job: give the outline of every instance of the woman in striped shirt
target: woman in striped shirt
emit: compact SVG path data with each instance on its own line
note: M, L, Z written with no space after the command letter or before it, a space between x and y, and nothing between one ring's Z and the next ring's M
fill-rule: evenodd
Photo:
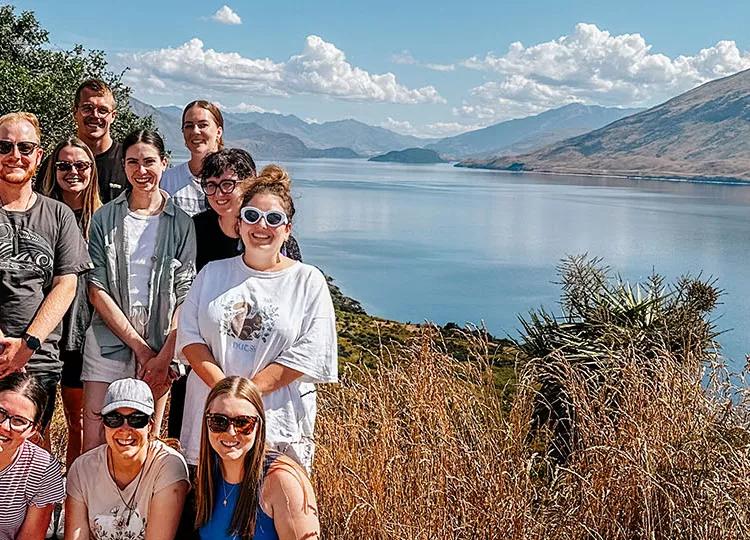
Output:
M48 527L55 503L63 500L64 486L59 462L46 451L29 440L37 431L42 413L46 405L47 397L44 387L31 375L17 372L0 379L0 540L42 540Z

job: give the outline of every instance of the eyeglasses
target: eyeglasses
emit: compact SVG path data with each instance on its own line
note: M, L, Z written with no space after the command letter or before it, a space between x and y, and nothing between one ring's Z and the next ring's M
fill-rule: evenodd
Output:
M215 413L209 413L205 416L208 429L214 433L223 433L229 430L230 425L234 426L237 433L241 435L249 435L261 419L257 416L244 416L230 417L223 414Z
M255 224L259 222L261 218L264 218L269 227L275 228L288 223L289 221L287 216L283 211L273 210L265 212L251 206L247 206L240 210L240 216L242 220L249 224Z
M12 152L14 147L17 147L20 154L24 156L30 155L36 148L40 146L39 143L28 141L14 142L6 140L0 140L0 154L4 155L8 154Z
M89 116L96 112L99 116L103 117L107 116L114 111L105 106L95 106L89 103L86 103L79 106L79 109L84 115Z
M201 183L201 187L203 191L206 195L211 196L215 195L217 189L222 193L226 195L233 192L239 180L226 179L218 183L213 182L209 182Z
M11 415L4 408L0 407L0 424L1 424L8 420L10 429L21 434L34 424L35 422L19 415Z
M146 427L150 420L151 416L141 412L135 412L125 415L115 411L102 415L102 421L105 426L109 428L120 428L126 420L130 428L139 429Z
M56 170L60 172L68 172L75 168L78 173L88 170L92 166L91 162L83 161L77 161L73 162L65 161L57 161L55 164Z

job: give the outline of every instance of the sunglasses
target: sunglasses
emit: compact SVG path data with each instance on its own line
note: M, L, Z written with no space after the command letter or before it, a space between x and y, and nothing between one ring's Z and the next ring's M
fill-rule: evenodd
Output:
M230 425L234 425L236 433L243 435L250 435L260 420L259 416L243 416L231 417L217 413L209 413L205 416L208 429L214 433L223 433L229 430Z
M124 415L118 412L111 412L101 416L104 425L109 428L120 428L126 421L131 428L138 429L146 427L150 420L151 416L142 412L134 412L128 415Z
M30 155L36 148L40 146L39 143L28 141L14 142L6 140L0 140L0 154L4 155L8 154L12 152L14 147L18 148L19 153L24 156Z
M270 227L275 228L288 223L288 217L284 212L276 210L272 210L265 212L251 206L247 206L240 210L240 216L242 220L249 224L255 224L259 222L261 218L265 218L266 224Z
M77 161L73 162L65 161L56 161L55 166L56 170L60 172L69 172L74 168L79 173L88 170L91 166L91 162L83 161Z
M222 194L229 194L233 192L238 182L237 180L226 179L218 183L213 182L209 182L201 183L201 187L203 191L206 195L211 196L217 192L217 188Z
M1 424L8 420L10 429L18 433L23 433L35 423L33 421L19 415L11 415L4 408L0 407L0 424Z

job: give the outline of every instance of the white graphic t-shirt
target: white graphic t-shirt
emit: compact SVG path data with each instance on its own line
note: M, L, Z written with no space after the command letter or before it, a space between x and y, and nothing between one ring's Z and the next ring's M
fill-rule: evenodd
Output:
M325 278L317 268L300 262L278 272L258 272L247 267L241 256L209 263L199 273L181 309L176 349L180 353L187 344L203 343L210 349L217 364L227 376L238 375L251 378L271 363L277 363L302 372L303 376L289 385L263 397L267 421L267 439L270 444L312 441L316 407L315 383L338 382L336 329L333 305ZM181 441L188 463L196 465L199 452L203 407L210 388L192 371L188 379Z
M92 540L141 540L145 538L145 533L148 522L150 505L153 495L179 481L190 482L184 458L177 452L160 441L156 440L150 443L149 454L145 462L141 478L137 477L121 491L108 471L107 460L107 445L104 444L85 453L73 463L67 477L67 495L87 505L90 531Z

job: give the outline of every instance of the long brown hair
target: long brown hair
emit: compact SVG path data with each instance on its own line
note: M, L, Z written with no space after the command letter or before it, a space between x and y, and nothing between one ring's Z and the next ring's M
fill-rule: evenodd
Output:
M265 442L266 438L265 415L262 399L255 385L248 378L232 376L224 379L215 385L207 397L203 414L201 433L201 441L196 483L196 513L195 528L199 528L210 521L214 505L215 492L220 481L221 470L217 465L218 457L210 444L205 417L212 402L221 395L225 395L246 400L255 407L261 419L256 428L254 446L244 457L243 468L243 476L239 490L239 497L227 532L245 539L253 539L256 523L257 508L259 504L265 454Z
M42 190L43 194L58 200L62 201L62 191L57 182L56 177L57 171L55 165L62 149L70 146L82 149L86 154L91 163L89 184L84 190L81 223L80 227L84 238L88 240L91 218L93 214L102 204L99 194L98 175L94 154L85 143L77 137L73 136L66 139L57 144L50 157L43 181Z

